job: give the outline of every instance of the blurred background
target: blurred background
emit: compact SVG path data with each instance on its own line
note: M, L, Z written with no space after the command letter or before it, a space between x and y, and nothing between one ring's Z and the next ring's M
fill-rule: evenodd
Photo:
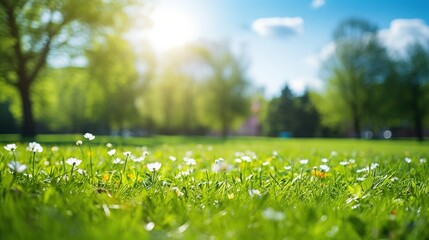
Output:
M88 131L97 134L129 136L178 135L305 137L349 137L374 139L407 138L424 139L429 133L429 0L284 0L280 1L234 0L157 0L0 0L0 134L17 133L29 137L44 133L80 133Z

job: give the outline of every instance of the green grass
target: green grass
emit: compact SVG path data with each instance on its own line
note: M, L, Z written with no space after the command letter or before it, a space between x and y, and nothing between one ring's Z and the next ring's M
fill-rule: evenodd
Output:
M18 137L14 135L0 136L2 144L17 143L18 147L14 154L0 147L0 239L237 239L429 239L429 184L428 176L429 164L422 159L429 159L429 144L410 141L373 141L334 139L284 139L262 138L233 138L221 139L197 137L191 138L182 137L120 138L98 136L91 142L79 135L57 136L42 135L35 140L43 145L43 152L34 154L25 150L29 142L18 142ZM15 159L28 167L23 173L13 173L7 165ZM73 156L84 161L78 166L71 166L64 162ZM150 172L146 164L155 162L163 164L158 171ZM197 165L186 165L185 157L194 159ZM144 156L145 150L149 153L141 163L132 160ZM107 152L116 148L115 156L109 156ZM128 164L113 164L115 158ZM319 165L327 165L330 169L324 172ZM80 147L75 144L78 139L84 141ZM127 157L122 152L130 152L134 156ZM307 165L299 162L304 159L308 160ZM110 142L113 148L105 147Z

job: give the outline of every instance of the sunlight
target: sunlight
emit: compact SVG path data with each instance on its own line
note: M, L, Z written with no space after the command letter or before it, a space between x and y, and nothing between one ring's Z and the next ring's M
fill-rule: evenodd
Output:
M151 43L154 48L159 51L165 51L184 45L188 43L196 40L198 36L197 31L196 23L194 19L190 16L176 10L170 9L157 9L152 16L153 25L151 29L148 30L148 36Z

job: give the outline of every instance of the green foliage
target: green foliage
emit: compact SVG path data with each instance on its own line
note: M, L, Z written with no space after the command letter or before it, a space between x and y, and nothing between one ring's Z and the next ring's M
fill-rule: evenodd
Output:
M203 134L210 130L225 135L239 126L250 110L250 83L245 77L243 62L230 51L226 45L218 44L209 44L205 45L192 45L170 52L167 59L159 63L158 73L147 87L148 91L141 98L140 108L147 119L151 119L155 128L161 133L170 134L174 133L189 134Z
M127 20L129 16L125 9L136 5L135 0L113 1L96 0L92 1L73 0L63 1L54 0L50 1L43 0L25 1L15 1L1 0L0 5L0 44L0 54L3 58L9 60L0 62L0 81L8 84L15 88L20 95L22 114L22 135L34 136L36 132L32 101L33 85L40 76L48 61L51 56L63 56L72 58L83 54L82 50L86 49L90 39L103 37L103 34L125 29L131 25Z
M140 90L138 84L138 74L135 65L137 57L134 53L130 43L125 40L119 35L111 35L104 37L102 42L95 43L92 49L87 54L89 62L88 69L89 75L89 79L93 79L95 91L99 91L100 95L97 99L96 106L94 110L98 111L97 118L103 120L104 124L103 128L107 130L120 130L132 127L135 122L136 110L136 100Z
M404 56L396 60L391 70L391 74L385 84L385 95L390 96L401 95L401 101L393 101L388 106L388 110L392 112L392 118L396 120L396 124L393 126L400 126L401 122L413 127L415 133L419 140L423 140L424 125L428 120L429 106L429 94L427 94L429 87L429 50L420 44L416 43L409 46Z
M340 23L334 34L335 46L335 54L332 59L325 64L327 75L326 88L324 92L318 95L313 97L313 99L320 102L315 102L322 115L323 121L327 126L333 126L341 124L353 127L355 137L360 137L361 131L365 128L375 128L380 118L378 114L380 105L376 89L385 81L388 74L387 67L389 60L385 48L378 42L376 32L376 27L364 20L358 19L349 19Z
M205 94L204 101L204 114L206 123L220 131L222 136L226 136L240 121L243 117L247 116L250 109L250 84L245 72L245 63L231 53L227 45L219 44L214 44L199 49L201 57L209 67L211 75L209 75L207 80L203 84L202 92Z
M306 91L302 96L294 96L287 85L282 91L281 97L272 99L269 106L267 121L269 132L267 133L271 136L276 136L282 132L288 132L293 137L315 137L321 134L321 129L319 115L310 99L310 93Z
M230 239L296 239L341 238L345 236L355 239L423 239L429 236L427 228L429 214L427 197L429 193L427 144L407 141L309 140L286 140L270 138L224 138L220 139L172 137L136 138L121 139L97 136L91 141L80 136L54 136L43 135L36 139L42 143L43 152L26 152L27 143L18 143L15 152L0 149L0 234L3 239L124 239L147 238L162 239L168 238L189 239L209 238ZM8 164L14 160L29 167L22 172L14 172ZM84 160L76 166L65 163L71 157ZM147 164L157 162L162 164L158 170L151 172ZM90 158L93 163L94 179L90 179ZM12 136L2 136L1 140L16 142ZM118 160L128 162L127 166L113 163ZM195 160L196 165L188 165L189 158ZM83 145L76 145L75 140L83 140ZM116 148L116 153L107 153Z

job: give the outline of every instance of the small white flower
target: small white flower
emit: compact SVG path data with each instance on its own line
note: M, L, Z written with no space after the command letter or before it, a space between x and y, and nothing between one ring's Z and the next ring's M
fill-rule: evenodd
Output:
M328 159L327 158L323 158L320 160L324 163L327 163L328 161Z
M112 148L114 146L110 143L106 143L106 147L108 148Z
M292 166L285 166L284 169L288 171L292 169Z
M85 133L84 135L84 139L85 138L91 141L95 139L95 136L93 134L89 133Z
M266 208L262 213L263 218L264 218L268 220L277 221L282 221L284 218L285 217L283 212L273 210L272 208Z
M331 153L331 157L337 156L338 153L336 151L332 151Z
M113 160L113 164L124 164L125 162L120 159L121 158L117 158Z
M377 163L372 163L370 168L371 170L375 169L380 165Z
M367 167L360 169L356 170L357 173L365 172L369 171L369 167Z
M216 159L215 162L217 164L219 164L223 162L225 160L222 158L218 158L220 159Z
M59 147L57 146L52 146L51 149L52 152L56 152L59 151Z
M76 158L70 158L66 160L66 163L72 166L77 166L81 164L82 160L80 160Z
M127 157L130 157L131 156L131 152L127 151L122 153Z
M237 163L241 163L242 161L243 160L239 158L235 158L235 160L233 160Z
M330 167L326 165L320 165L319 167L322 171L327 172L330 170Z
M189 171L181 171L183 172L179 172L179 175L178 173L177 178L179 178L184 176L188 176L192 173Z
M264 166L266 166L270 164L268 163L270 162L266 161L261 164Z
M81 169L77 169L77 172L82 175L86 175L86 170Z
M355 179L359 181L364 181L366 179L363 177L359 177Z
M17 145L15 144L6 144L8 145L4 146L4 150L5 149L8 151L12 151L13 152L17 149Z
M179 197L184 195L184 193L180 191L180 189L179 188L175 186L174 188L173 186L171 190L176 193L177 196Z
M150 222L145 225L145 229L148 231L152 231L154 229L155 225L153 222Z
M111 156L115 155L116 151L116 149L112 149L108 151L108 155Z
M77 142L76 140L76 145L79 146L83 144L84 143L80 140L78 140Z
M351 209L355 209L361 206L359 205L361 204L357 204L353 206L352 205Z
M407 163L411 163L412 159L408 157L406 157L405 160Z
M301 159L303 160L299 160L299 163L304 165L308 163L310 161L307 159Z
M169 156L169 159L172 161L176 161L177 160L176 157L172 156Z
M153 172L156 171L158 171L162 165L161 163L157 162L153 163L148 163L147 166L148 169Z
M196 163L195 159L186 157L185 156L184 161L185 161L187 165L196 165Z
M241 157L242 160L246 162L250 163L252 159L251 158L251 157L245 155Z
M27 150L35 153L38 152L42 152L43 150L42 146L39 143L35 142L30 142L28 148L27 146Z
M339 165L345 166L349 164L349 162L347 161L343 161L339 163L341 164Z
M420 158L419 160L421 164L422 164L426 163L426 159L424 158Z
M249 191L249 195L252 197L256 196L259 197L261 196L261 192L259 190L255 189L250 189Z
M11 161L11 162L6 165L12 170L12 171L17 173L21 173L27 169L27 166L24 164L22 164L16 161Z
M218 162L220 163L216 163L212 164L212 171L217 173L218 172L224 172L231 171L233 168L234 167L224 162Z
M137 163L141 162L145 160L145 157L141 156L143 157L140 157L136 158L138 157L132 158L133 162L137 162Z
M349 159L349 161L347 161L351 164L354 164L355 163L355 159Z

